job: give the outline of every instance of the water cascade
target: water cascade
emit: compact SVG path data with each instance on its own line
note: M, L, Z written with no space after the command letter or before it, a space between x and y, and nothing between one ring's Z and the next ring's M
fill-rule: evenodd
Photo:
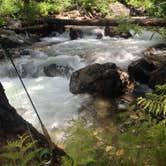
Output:
M74 71L89 64L96 63L114 62L121 68L125 70L127 69L128 64L142 56L141 52L150 46L160 42L157 40L145 40L136 38L132 39L112 38L103 36L103 39L96 39L96 34L99 30L103 33L103 28L96 27L85 30L85 38L71 41L68 36L68 32L62 35L55 37L42 38L40 43L36 43L30 48L30 54L15 59L15 63L32 98L41 116L49 131L56 129L60 130L68 126L71 120L79 117L79 109L91 100L91 96L86 94L78 95L74 95L69 92L69 77L62 76L52 77L47 77L43 71L44 66L52 64L56 64L70 67ZM32 123L35 127L39 128L39 123L27 97L10 63L6 61L0 63L0 78L3 85L9 98L10 102L26 120Z

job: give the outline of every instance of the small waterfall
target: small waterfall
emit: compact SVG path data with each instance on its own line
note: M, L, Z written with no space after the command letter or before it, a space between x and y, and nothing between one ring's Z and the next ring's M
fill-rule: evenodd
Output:
M151 31L143 30L142 32L138 33L133 30L130 30L130 32L132 35L134 39L149 40L153 40L158 41L156 40L161 41L162 39L162 38L161 34L155 31Z

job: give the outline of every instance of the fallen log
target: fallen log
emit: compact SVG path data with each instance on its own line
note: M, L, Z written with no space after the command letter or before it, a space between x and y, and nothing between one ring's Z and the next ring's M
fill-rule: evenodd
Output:
M74 25L91 26L118 26L122 21L115 19L108 19L92 20L80 20L62 19L58 19L51 17L47 17L46 19L45 17L45 22L47 22L49 24L57 24L66 25ZM166 27L166 18L142 18L144 19L139 18L137 19L126 20L126 23L132 24L136 24L142 26L155 26Z
M39 33L46 34L53 30L58 32L63 33L64 31L64 26L68 25L83 26L117 26L123 22L121 21L116 19L112 19L88 20L81 20L63 19L58 19L54 17L46 17L40 20L37 20L38 25L24 26L26 25L25 23L22 25L25 25L21 28L14 29L16 33L22 33L26 32L35 33ZM130 24L134 24L142 26L166 27L166 18L140 18L136 19L126 20L126 23Z
M46 35L50 34L51 31L56 31L60 33L62 33L66 30L64 30L64 26L62 23L62 25L58 23L45 23L43 24L39 23L41 24L27 26L19 28L14 29L15 32L18 33L23 33L27 32L30 33L34 33Z
M48 24L38 24L40 25L35 25L24 27L18 28L13 30L17 33L24 33L25 32L34 33L38 32L36 33L44 33L42 32L46 33L46 31L49 31L50 27Z

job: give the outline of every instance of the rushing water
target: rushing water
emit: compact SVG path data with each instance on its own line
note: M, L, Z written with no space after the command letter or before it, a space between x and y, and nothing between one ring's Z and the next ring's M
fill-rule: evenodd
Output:
M69 78L64 76L58 77L47 77L43 72L43 67L53 63L70 67L74 70L76 70L92 63L98 63L113 62L123 69L127 69L128 64L142 56L141 52L148 47L159 42L160 41L154 40L132 39L121 39L105 37L101 40L95 39L95 34L100 30L103 34L103 30L99 28L92 28L85 31L87 36L83 39L71 41L69 40L68 33L55 37L42 38L40 43L34 43L34 46L30 50L30 55L23 56L14 60L20 73L40 115L49 130L65 128L72 119L78 118L79 114L78 110L92 99L88 94L74 95L69 92ZM5 88L11 104L15 107L22 116L40 130L39 127L39 123L27 97L20 83L10 62L0 62L0 79Z

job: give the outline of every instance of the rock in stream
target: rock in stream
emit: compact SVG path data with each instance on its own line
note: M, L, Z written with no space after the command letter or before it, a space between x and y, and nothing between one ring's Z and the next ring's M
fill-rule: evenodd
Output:
M122 82L120 78L120 76L117 70L117 66L113 63L97 64L97 63L88 66L77 71L72 74L70 82L70 91L75 94L84 93L96 93L100 94L104 96L111 97L116 97L122 94L123 88Z

